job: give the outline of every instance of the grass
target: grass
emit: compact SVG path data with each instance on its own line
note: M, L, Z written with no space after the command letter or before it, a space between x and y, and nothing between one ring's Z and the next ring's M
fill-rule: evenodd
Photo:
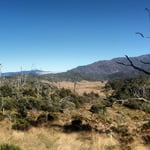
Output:
M103 88L106 83L107 82L94 81L96 82L92 81L94 82L90 81L79 81L81 82L77 82L75 91L79 94L81 94L81 96L84 92L88 93L95 92L93 93L98 93L100 96L105 97L105 95L102 88ZM73 92L74 90L74 82L64 81L60 82L52 83L59 88L63 88L72 90Z
M36 149L43 150L72 150L72 148L75 150L121 150L121 149L117 140L116 137L114 137L109 134L108 135L104 134L99 134L94 132L88 133L84 132L74 133L67 134L56 130L52 128L43 128L45 127L32 128L28 131L25 132L8 129L9 125L7 120L5 120L0 123L1 124L0 129L1 136L0 140L0 144L5 143L13 143L13 144L18 146L23 150L38 150ZM139 150L139 147L141 148L140 150L147 150L149 149L145 146L135 143L137 144L133 144L133 150Z

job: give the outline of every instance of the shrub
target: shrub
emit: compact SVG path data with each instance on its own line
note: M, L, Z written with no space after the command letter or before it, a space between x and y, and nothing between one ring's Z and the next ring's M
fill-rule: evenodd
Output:
M28 121L24 119L17 119L15 123L12 125L12 129L19 130L23 130L24 131L29 129L30 127L30 125Z
M68 96L71 95L72 91L71 93L71 90L62 88L59 92L60 99L61 98L63 98Z
M71 110L76 108L76 106L73 102L67 101L66 101L62 103L61 106L62 109L67 109Z
M4 97L0 99L0 103L3 107L4 109L9 110L13 109L15 107L15 103L16 103L15 99L14 99L10 97Z
M78 119L76 120L72 120L71 124L69 125L65 125L64 127L64 131L67 132L74 132L87 131L91 131L92 129L92 127L88 124L82 124L82 120Z
M95 104L91 106L90 111L93 113L104 113L106 108L104 106L97 104Z
M35 88L33 86L32 88L28 88L22 89L22 95L25 96L31 96L36 97L37 96L37 92Z
M134 109L138 109L148 113L150 113L150 104L145 102L140 101L135 99L136 100L130 100L129 98L129 101L124 103L123 105L129 108Z
M1 144L0 146L0 150L21 150L21 148L13 144L9 144L5 143L6 144Z
M13 92L12 89L13 88L8 85L4 85L0 87L0 95L4 97L11 97Z
M50 113L43 113L39 115L35 122L36 125L40 125L44 123L51 122L49 121L54 121L57 117L54 115Z
M91 106L90 111L93 113L102 113L102 114L106 111L106 107L108 107L113 106L111 105L113 104L108 101L104 100L102 101L101 101L98 103Z
M129 100L129 101L124 103L123 105L129 108L134 109L140 109L142 103L137 100Z

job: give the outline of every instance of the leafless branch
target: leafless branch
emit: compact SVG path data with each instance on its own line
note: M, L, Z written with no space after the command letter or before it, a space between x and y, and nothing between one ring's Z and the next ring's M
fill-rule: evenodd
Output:
M136 34L138 34L143 38L150 38L150 36L146 36L144 35L140 32L136 32Z
M144 64L146 64L150 65L150 62L146 62L141 60L140 62Z
M135 65L134 64L130 58L126 55L125 56L127 59L129 63L130 64L126 64L121 62L116 62L119 64L126 66L130 66L137 70L142 72L148 75L150 75L150 72L147 71Z
M138 98L134 98L122 99L115 101L114 104L118 102L121 102L119 103L124 104L126 102L133 101L131 100L136 100L141 101L146 103L150 103L150 100L148 100L142 97Z

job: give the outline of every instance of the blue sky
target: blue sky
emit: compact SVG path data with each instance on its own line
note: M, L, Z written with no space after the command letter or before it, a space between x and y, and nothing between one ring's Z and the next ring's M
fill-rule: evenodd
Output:
M133 56L137 56L150 53L150 39L144 39L134 33L137 31L141 32L146 35L150 35L150 19L147 12L143 9L150 8L150 0L0 0L0 62L2 65L2 72L11 71L19 71L21 66L23 70L38 69L53 71L65 71L77 66L89 64L99 60L107 60L116 57L123 57L124 55Z

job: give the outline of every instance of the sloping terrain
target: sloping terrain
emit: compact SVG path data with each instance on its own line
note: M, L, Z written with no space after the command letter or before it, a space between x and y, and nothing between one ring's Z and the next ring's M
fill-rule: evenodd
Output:
M2 83L0 89L0 131L1 135L0 142L0 147L5 143L18 145L22 150L34 150L38 149L47 150L71 150L72 148L76 150L149 150L150 144L150 99L149 88L150 78L134 78L122 80L110 81L101 85L100 82L91 82L84 81L80 86L87 91L88 86L92 89L98 88L102 93L102 88L104 92L103 96L99 95L96 91L84 93L79 95L76 91L64 88L67 82L63 83L63 88L54 86L49 81L37 80L37 78L34 80L28 79L25 83L15 84L19 81L14 79L5 79ZM138 97L144 97L141 99Z
M122 58L115 58L111 60L108 60L100 61L87 65L78 67L63 73L53 74L46 75L47 79L56 80L69 80L73 81L76 80L84 80L82 79L89 80L99 80L114 79L121 78L134 77L139 75L143 75L144 74L128 66L124 66L117 63L117 62L121 62L126 64L130 64L129 63L125 57L120 57ZM145 64L141 63L141 61L148 62L150 62L150 54L146 54L148 55L144 55L137 57L132 57L131 59L135 65L140 67L146 70L150 70L150 65Z

